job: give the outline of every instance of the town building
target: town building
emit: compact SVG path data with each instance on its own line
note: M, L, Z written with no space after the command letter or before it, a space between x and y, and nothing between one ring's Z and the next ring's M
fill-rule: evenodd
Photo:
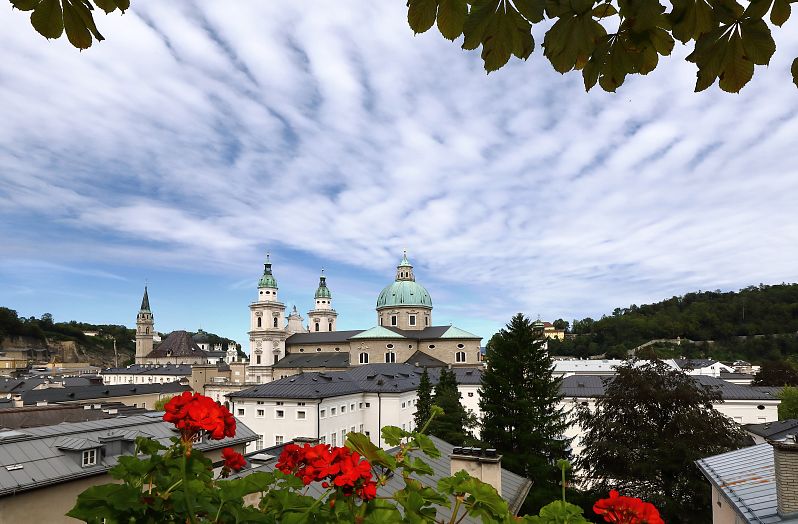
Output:
M191 375L192 366L187 364L135 364L119 368L109 368L102 370L100 374L104 384L112 385L121 384L144 384L178 382L181 381L187 383Z
M170 383L103 385L86 385L37 389L12 394L12 402L20 398L24 406L34 405L67 404L82 402L99 403L111 401L118 402L131 406L152 409L157 401L180 394L184 391L190 390L190 386L175 382Z
M383 364L354 365L345 371L329 372L305 372L247 388L227 395L232 413L258 435L258 439L247 450L282 444L298 438L312 438L331 445L342 445L348 432L361 432L368 436L376 446L382 446L381 429L385 426L394 426L409 430L413 430L419 380L424 368L406 363L400 364ZM481 382L481 368L452 367L456 376L463 405L480 417L478 390ZM436 384L442 367L426 369L432 384ZM209 390L213 399L216 392Z
M303 320L294 307L290 316L285 317L285 304L278 298L278 286L268 254L263 274L258 283L258 293L256 301L250 304L250 359L249 374L251 382L262 383L274 379L274 368L282 359L299 354L314 354L332 361L343 362L336 354L347 354L347 367L379 363L403 363L413 360L419 352L448 365L463 367L478 365L481 361L480 345L481 337L453 326L434 326L432 319L433 304L429 293L415 278L414 270L405 253L396 270L395 280L381 291L376 300L377 324L369 329L337 331L338 314L333 307L333 298L325 274L321 275L314 297L314 308L308 312L308 326L301 325ZM278 376L285 376L288 372L282 370Z
M177 433L173 425L163 421L160 412L150 412L144 414L13 430L0 430L0 520L10 523L38 522L50 524L76 522L64 514L75 505L78 495L90 486L115 482L107 473L122 455L132 455L135 450L135 438L141 436L154 439L168 446ZM202 439L193 445L216 464L221 465L221 450L227 446L239 451L256 437L245 425L238 423L235 437L219 440Z
M695 463L712 486L712 524L765 524L798 523L798 445L793 436L782 440L776 440L702 459Z
M675 362L685 373L692 375L703 375L715 377L720 377L720 373L734 373L735 369L718 361L710 359L676 359Z
M756 444L764 443L770 440L779 440L791 435L798 434L798 419L788 419L754 424L747 424L743 427L752 437Z

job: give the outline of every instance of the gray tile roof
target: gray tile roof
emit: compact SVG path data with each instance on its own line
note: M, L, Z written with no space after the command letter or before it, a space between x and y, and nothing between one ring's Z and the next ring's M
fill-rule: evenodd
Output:
M146 365L136 364L125 367L115 368L107 368L102 370L101 374L121 374L144 375L152 375L156 376L160 375L175 376L179 375L190 376L191 372L192 366L188 364L184 364Z
M719 390L723 400L777 400L777 388L766 388L735 384L711 376L695 375L690 377L702 385ZM605 386L614 376L584 375L571 375L563 379L560 388L560 393L566 397L599 397L605 395Z
M161 412L152 412L142 415L76 423L69 423L10 431L0 431L0 497L21 491L32 489L106 472L117 463L118 455L98 453L96 466L82 467L80 451L99 447L109 440L133 440L137 436L150 436L169 446L169 439L176 435L173 425L163 422ZM204 441L196 445L197 449L204 451L252 441L258 437L246 426L238 421L236 436L217 441Z
M716 360L708 359L675 359L678 366L682 369L698 369L707 367L717 362Z
M122 415L140 414L146 410L139 408L135 408L116 402L108 403L102 402L99 408L95 408L93 403L84 405L79 403L42 406L28 406L15 408L11 406L0 406L0 428L13 429L50 425L66 422L81 422L109 418Z
M179 330L171 333L153 350L146 356L147 358L166 357L203 357L207 358L207 353L200 348L192 338L191 334L185 331Z
M286 339L286 345L306 345L311 346L318 343L343 343L348 341L353 337L368 330L352 330L350 331L320 332L298 333L291 336ZM395 333L400 337L420 341L440 339L452 326L433 326L427 327L421 330L403 330L395 327L387 326L382 327ZM461 338L481 338L475 335L471 336L466 332L455 328L457 332L463 334Z
M746 523L757 524L773 524L785 522L798 522L798 518L781 519L777 513L776 487L772 445L765 443L698 460L695 462L711 484L723 493L727 500Z
M420 377L423 371L422 367L406 364L369 364L350 367L347 371L329 372L313 372L294 375L229 394L229 398L296 398L311 399L332 397L365 392L381 392L386 393L411 391L417 389ZM459 384L479 385L481 381L481 368L453 368ZM427 368L431 383L437 383L441 368Z
M440 458L434 459L417 450L410 453L411 457L418 457L431 466L434 473L430 476L413 474L412 476L428 485L435 486L440 479L451 475L450 459L454 446L436 437L430 436L436 447L441 453ZM501 495L508 503L512 512L517 514L532 485L530 480L502 468L501 476L502 488ZM386 484L378 489L378 496L389 496L404 488L404 481L400 475L393 475L388 480ZM239 477L258 471L273 471L277 460L273 458L259 467L245 470L234 476ZM436 520L447 522L451 519L451 508L439 506ZM308 486L308 496L321 497L325 491L319 483L313 483ZM275 457L279 456L283 446L277 446L260 451ZM466 516L458 522L473 524L482 523L481 519ZM389 450L390 453L397 450Z
M788 419L779 421L757 424L748 424L743 427L749 432L762 437L773 440L778 440L790 435L798 434L798 419Z
M362 332L364 330L352 330L348 331L320 332L298 333L292 335L286 339L286 345L303 344L311 345L319 343L334 343L338 342L343 343L347 341L353 336Z
M183 385L178 382L169 383L105 385L97 385L54 388L49 388L28 391L22 394L22 398L25 405L34 405L38 402L45 401L49 403L68 402L99 399L111 399L117 397L157 393L179 393L190 389L188 385Z
M422 351L417 351L407 359L406 363L415 366L431 368L436 367L445 367L448 365L442 361L435 358Z
M276 368L320 368L324 367L333 368L344 368L349 366L350 358L349 352L321 352L317 353L290 353L271 367Z

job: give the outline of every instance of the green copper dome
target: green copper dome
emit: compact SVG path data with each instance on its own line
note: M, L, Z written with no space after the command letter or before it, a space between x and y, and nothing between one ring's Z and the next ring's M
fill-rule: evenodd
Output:
M414 281L405 280L396 281L384 288L377 299L377 308L400 306L419 306L432 308L432 303L430 295L422 285Z
M258 286L260 288L277 288L276 280L273 275L271 267L270 258L267 253L267 261L264 265L264 271L263 275L259 281Z
M320 278L320 282L315 294L315 298L325 298L330 299L331 295L330 291L326 284L326 277L322 275Z

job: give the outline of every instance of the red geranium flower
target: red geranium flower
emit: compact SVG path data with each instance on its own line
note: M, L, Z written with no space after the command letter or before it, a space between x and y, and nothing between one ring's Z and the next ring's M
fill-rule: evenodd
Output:
M665 524L660 516L658 511L652 503L645 502L638 498L622 496L615 490L611 490L609 498L599 500L594 504L593 509L596 514L603 516L605 522L616 524Z
M242 454L235 451L231 448L227 447L222 450L222 457L224 460L224 467L228 468L234 471L238 471L246 466L246 461Z
M372 478L371 466L369 462L361 458L359 454L345 447L332 448L324 444L313 446L306 444L302 447L293 444L289 444L284 447L275 468L286 474L292 474L302 479L303 483L307 485L315 481L320 481L325 489L332 487L338 488L346 497L356 493L363 500L375 499L377 484Z
M191 442L196 435L204 431L208 432L211 439L220 440L226 437L234 437L236 425L234 418L227 408L219 404L210 398L199 394L185 391L182 395L173 397L165 406L164 421L173 423L181 432L181 439L185 442Z

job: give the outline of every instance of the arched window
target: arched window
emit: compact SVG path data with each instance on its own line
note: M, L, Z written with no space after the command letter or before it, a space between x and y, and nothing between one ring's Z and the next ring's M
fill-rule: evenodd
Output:
M385 353L385 362L388 363L395 363L396 356L394 352L390 351Z
M328 331L332 332L333 330L332 323L329 323L328 326Z
M369 362L369 357L368 353L362 352L359 355L359 360L360 364L368 364Z
M259 317L257 319L257 326L258 328L262 327L262 319L263 318Z
M319 330L319 324L317 321L315 324L315 331L318 332Z
M425 318L425 325L428 326L429 326L430 322L429 322L430 320L428 316L426 317Z
M459 363L465 363L466 361L466 353L462 351L458 351L456 354L456 362Z
M275 317L273 319L273 327L276 328L278 327L278 319L279 318Z
M149 327L147 327L146 330L146 334L149 334L150 332Z

